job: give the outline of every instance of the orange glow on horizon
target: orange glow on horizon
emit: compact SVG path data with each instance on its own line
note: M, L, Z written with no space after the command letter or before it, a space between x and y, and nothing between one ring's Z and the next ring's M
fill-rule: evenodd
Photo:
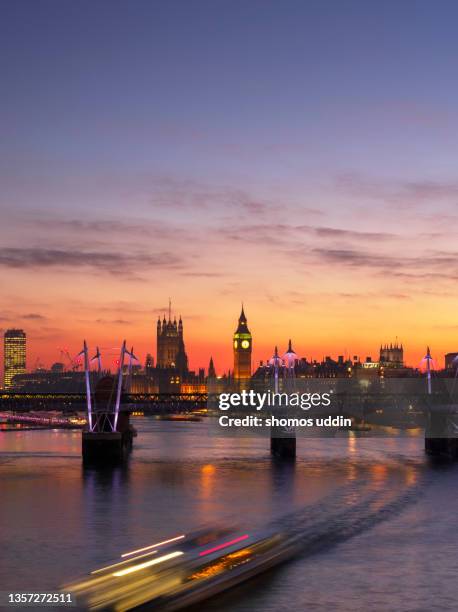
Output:
M327 329L322 333L318 327L304 328L300 320L274 332L269 329L269 321L263 320L256 321L251 318L249 323L253 336L253 371L261 361L266 362L272 355L274 346L278 345L280 354L286 349L288 338L292 338L294 350L300 357L320 361L327 356L336 359L340 355L350 359L357 355L362 362L369 356L377 362L380 343L394 341L393 335L388 332L384 333L379 330L357 336L357 332L347 333L338 332L331 338ZM103 367L116 369L122 340L126 338L128 343L134 346L136 354L143 366L148 352L156 359L156 343L154 326L150 324L149 338L144 334L145 325L131 326L122 329L82 325L63 331L65 344L69 346L69 353L73 357L81 350L82 339L86 337L91 351L97 346L101 347ZM184 316L184 338L190 369L197 370L201 367L207 368L211 356L218 374L233 368L233 357L232 336L234 325L220 325L215 321L210 324L192 321L188 324ZM427 342L431 343L435 369L442 369L444 365L444 355L457 349L457 345L451 343L449 335L436 333L435 343L430 342L430 338L403 338L405 363L411 367L424 369L421 362L425 354ZM27 368L32 371L37 365L49 367L55 362L63 362L66 367L70 367L69 360L60 353L61 338L44 339L30 326L23 325L27 335ZM205 329L204 334L199 333L199 328Z

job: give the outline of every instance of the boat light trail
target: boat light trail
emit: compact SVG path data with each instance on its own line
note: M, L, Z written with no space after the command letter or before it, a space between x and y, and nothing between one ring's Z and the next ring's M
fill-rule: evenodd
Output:
M140 570L149 567L166 561L184 554L182 551L176 551L162 556L127 568L111 574L116 577L121 577Z
M150 545L146 547L129 552L125 553L120 556L123 558L133 555L137 553L143 552L152 548L154 548L170 543L183 539L187 536L181 535L155 544Z
M91 572L91 575L99 573L109 569L123 565L144 557L149 556L156 553L157 551L158 550L154 550L150 552L143 555L139 555L138 557L134 557L134 558L119 562L118 563L103 567L99 569L95 570Z
M199 553L199 556L203 556L217 551L221 549L232 545L244 540L248 538L250 536L247 534L244 535L239 537L235 539L225 543L219 545L210 549L208 549Z

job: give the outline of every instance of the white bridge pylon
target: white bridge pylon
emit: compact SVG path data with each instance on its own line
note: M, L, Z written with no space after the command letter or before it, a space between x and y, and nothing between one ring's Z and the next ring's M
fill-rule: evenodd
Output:
M120 354L117 377L116 395L114 411L110 410L110 400L106 407L100 408L93 405L91 385L90 365L93 361L97 361L99 376L102 371L100 349L96 346L96 355L91 359L89 359L89 352L86 340L83 343L83 348L77 356L83 356L84 360L85 378L88 421L89 432L104 431L105 422L109 424L109 428L114 432L117 431L118 420L120 408L123 382L123 373L125 360L127 355L129 359L128 366L128 383L130 386L133 360L139 362L132 349L129 352L126 347L126 340L123 341ZM114 418L110 418L112 414Z
M432 367L434 367L434 361L431 355L430 348L428 345L426 355L421 361L421 364L426 363L427 383L427 387L428 395L432 395L431 378Z

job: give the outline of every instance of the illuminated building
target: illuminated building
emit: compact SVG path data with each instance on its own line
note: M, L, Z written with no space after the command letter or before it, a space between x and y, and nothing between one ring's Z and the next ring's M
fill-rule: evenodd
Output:
M180 393L188 394L199 393L207 393L207 384L204 382L198 382L198 381L194 383L190 382L182 382L180 389Z
M216 371L214 365L213 359L211 356L210 359L208 371L208 377L209 379L213 379L216 378Z
M380 357L379 361L381 367L388 368L404 368L403 349L402 343L400 346L397 342L393 346L393 344L382 346L380 348Z
M157 326L157 358L156 362L158 368L175 368L183 376L188 371L188 360L185 350L183 332L183 323L180 315L178 324L175 317L173 323L171 319L171 308L169 304L169 317L167 322L164 315L162 322L158 317Z
M247 321L243 307L238 322L238 326L233 338L234 364L234 378L237 380L249 380L251 375L252 336L247 326Z
M152 377L140 371L136 372L133 372L131 376L130 393L155 393L159 392L159 387Z
M4 335L4 388L7 389L14 387L13 377L18 374L24 374L26 370L26 333L21 329L8 329Z
M445 356L445 370L447 371L451 371L455 372L457 368L458 364L458 352L450 352L452 353L447 353Z
M26 393L57 392L81 393L85 391L85 383L84 372L72 370L63 370L61 371L54 369L47 370L41 369L30 372L18 374L14 376L13 385L16 390ZM95 385L98 379L98 374L95 370L90 373L91 381L91 385Z

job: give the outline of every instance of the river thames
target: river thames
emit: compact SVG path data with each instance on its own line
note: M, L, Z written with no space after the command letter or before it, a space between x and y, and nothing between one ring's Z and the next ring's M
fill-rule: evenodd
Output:
M298 438L298 461L293 465L272 462L266 438L233 439L212 437L208 420L198 423L180 423L141 418L133 420L138 433L128 465L111 470L82 469L80 431L24 431L0 433L0 487L1 547L0 582L2 591L39 592L56 590L63 583L119 557L121 553L211 523L236 523L249 530L273 524L301 530L302 551L294 560L200 606L200 610L263 611L300 610L333 611L456 610L458 560L458 466L432 466L424 455L422 435L382 438Z

